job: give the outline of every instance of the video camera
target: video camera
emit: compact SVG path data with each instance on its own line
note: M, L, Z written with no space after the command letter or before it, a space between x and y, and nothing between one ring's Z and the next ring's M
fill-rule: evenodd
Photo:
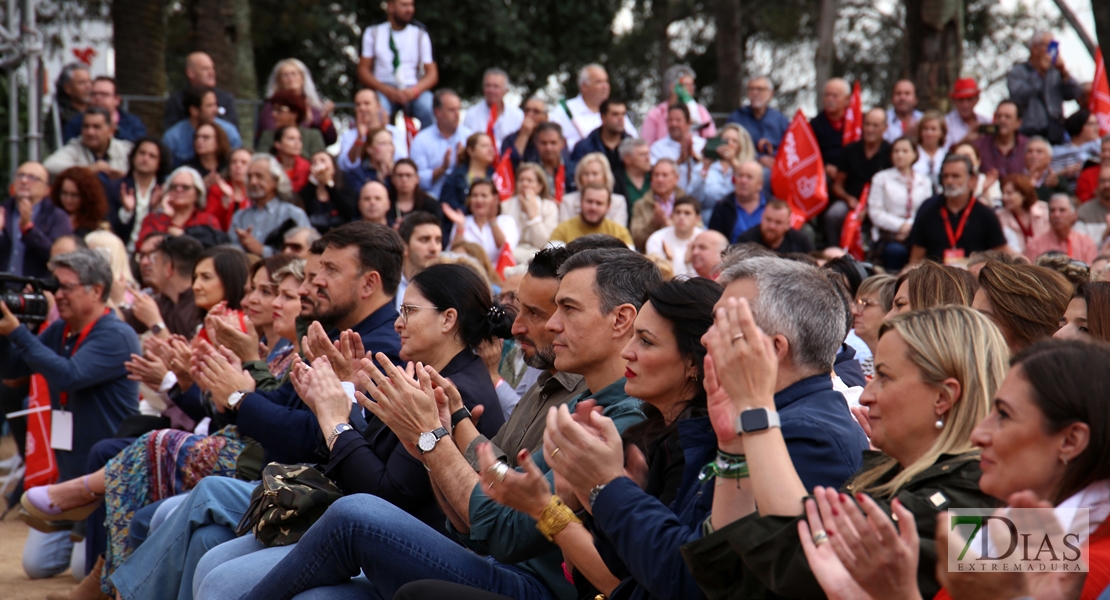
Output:
M52 277L43 279L30 277L21 277L6 273L0 273L0 298L12 313L23 323L33 327L45 322L49 308L43 291L56 292L59 287L58 281ZM21 290L8 289L7 284L21 284ZM31 291L25 291L29 285Z

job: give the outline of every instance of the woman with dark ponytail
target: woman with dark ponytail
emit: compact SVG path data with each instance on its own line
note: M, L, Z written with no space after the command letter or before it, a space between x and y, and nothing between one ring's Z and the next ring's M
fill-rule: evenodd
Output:
M513 317L493 301L488 285L475 273L465 266L454 264L432 265L415 276L406 289L395 325L401 339L400 357L406 361L419 362L431 366L454 383L468 409L480 403L485 407L477 426L482 434L492 438L505 420L487 368L474 350L484 341L498 337L506 339L511 337Z

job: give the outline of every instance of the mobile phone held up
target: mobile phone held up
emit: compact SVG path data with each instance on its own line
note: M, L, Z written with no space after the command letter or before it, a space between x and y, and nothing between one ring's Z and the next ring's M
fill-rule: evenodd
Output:
M1047 49L1047 54L1051 57L1052 65L1056 66L1059 55L1059 43L1056 39L1049 42Z
M981 124L978 128L978 133L981 135L996 135L998 132L998 126L994 124Z

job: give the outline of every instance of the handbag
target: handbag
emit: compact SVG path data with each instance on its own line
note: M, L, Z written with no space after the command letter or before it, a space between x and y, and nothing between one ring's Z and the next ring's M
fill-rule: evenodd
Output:
M262 482L252 493L248 508L235 531L240 536L252 531L258 541L267 547L284 546L296 543L308 529L342 494L337 486L313 466L305 464L289 465L270 463L262 470Z

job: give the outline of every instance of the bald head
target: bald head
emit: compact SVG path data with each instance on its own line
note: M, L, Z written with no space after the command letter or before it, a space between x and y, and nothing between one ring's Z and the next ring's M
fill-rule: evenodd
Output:
M700 277L714 279L716 267L721 263L721 255L728 246L728 239L718 231L708 230L696 236L691 242L687 252L687 259L691 266Z
M734 190L739 202L744 203L751 201L757 201L764 182L762 165L754 160L749 160L741 163L735 170L734 181Z
M850 87L845 79L839 78L832 78L826 82L823 93L823 107L826 112L835 115L837 119L843 112L847 108L851 91Z
M212 87L216 87L216 73L214 63L211 57L207 54L203 52L193 52L186 57L185 71L188 81L194 86Z
M369 181L361 189L358 201L359 212L365 221L380 223L385 223L390 204L387 187L376 181Z
M887 126L886 111L881 108L873 108L865 114L862 131L862 135L865 143L874 144L880 144Z

